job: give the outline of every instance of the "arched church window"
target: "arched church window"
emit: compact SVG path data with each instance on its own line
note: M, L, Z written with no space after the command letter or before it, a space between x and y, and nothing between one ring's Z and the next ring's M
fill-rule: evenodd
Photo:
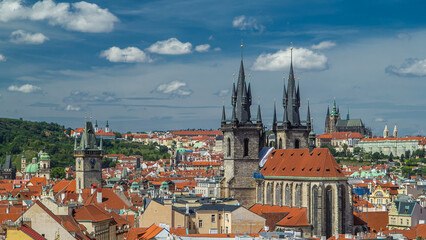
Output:
M231 156L231 141L229 137L227 140L227 156Z
M278 149L282 149L282 138L280 138L279 141Z
M282 186L281 184L277 184L276 186L275 193L275 205L281 206L282 204Z
M272 204L272 183L268 183L267 185L266 194L266 204Z
M325 224L326 236L328 238L332 236L332 232L333 226L332 227L333 219L333 194L331 186L328 186L325 190L325 220L327 220L323 223Z
M248 156L249 154L249 140L250 139L246 138L244 140L244 156Z
M300 142L297 138L295 141L295 149L301 148L300 147Z
M319 235L320 231L319 233L318 218L318 189L316 185L315 185L312 190L312 219L313 231L314 235Z
M264 182L262 182L258 184L257 200L258 203L263 204L264 187Z
M341 190L341 194L340 203L342 211L341 213L342 217L341 222L342 232L345 233L347 232L345 230L346 226L346 214L345 216L346 208L346 203L347 199L346 194L346 190L344 185L342 185L340 186Z
M300 184L297 184L295 187L295 203L296 207L300 207L301 205L301 188Z
M285 190L285 204L286 206L290 206L291 208L292 193L291 188L289 184L287 184Z

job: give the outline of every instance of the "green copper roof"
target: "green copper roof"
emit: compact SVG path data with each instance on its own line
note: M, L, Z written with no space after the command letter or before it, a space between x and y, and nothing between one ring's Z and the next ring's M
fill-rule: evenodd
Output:
M39 167L39 163L32 163L30 164L26 167L24 172L27 173L36 173L38 171Z
M338 120L336 124L337 127L359 127L363 126L361 119L353 119L351 120Z
M176 152L186 152L186 149L182 147L181 147L177 149Z
M50 160L50 156L46 153L42 153L40 157L40 160Z

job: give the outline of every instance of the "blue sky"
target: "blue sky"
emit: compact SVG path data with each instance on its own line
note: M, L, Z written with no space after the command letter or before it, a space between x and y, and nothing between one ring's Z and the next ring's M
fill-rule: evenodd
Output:
M293 42L294 63L296 74L300 81L302 103L301 118L306 117L306 102L309 97L316 133L323 133L327 105L331 105L335 96L343 116L349 107L351 118L361 118L377 135L381 135L385 124L391 129L397 124L400 135L426 135L426 100L423 96L426 85L426 20L423 16L426 4L422 1L276 1L85 1L80 2L0 0L0 117L56 122L69 127L81 127L87 112L103 126L108 119L112 129L118 131L147 131L156 129L219 128L223 100L230 116L230 88L239 67L241 38L244 42L244 61L248 78L252 85L255 105L259 96L265 125L270 128L274 99L281 103L284 76L289 72L290 42ZM282 107L278 104L278 118L282 117Z

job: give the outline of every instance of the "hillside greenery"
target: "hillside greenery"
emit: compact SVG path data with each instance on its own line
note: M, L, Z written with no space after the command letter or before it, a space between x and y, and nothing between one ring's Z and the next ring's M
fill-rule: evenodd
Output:
M0 118L0 164L4 165L6 155L12 155L13 166L20 170L20 162L23 150L29 164L33 157L37 157L37 153L44 149L51 156L51 168L62 168L75 165L75 161L73 156L74 142L74 138L68 136L64 133L70 133L71 129L60 125L56 123L39 122L35 122L18 119L10 119ZM104 155L105 154L142 155L144 160L148 161L171 157L169 156L167 147L155 145L146 145L139 143L115 140L103 140Z

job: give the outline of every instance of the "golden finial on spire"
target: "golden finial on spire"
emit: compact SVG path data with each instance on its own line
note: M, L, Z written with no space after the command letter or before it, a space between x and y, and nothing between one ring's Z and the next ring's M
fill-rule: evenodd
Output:
M243 39L241 39L241 59L243 59Z
M293 48L293 42L290 42L291 46L290 50L291 49L292 52Z

